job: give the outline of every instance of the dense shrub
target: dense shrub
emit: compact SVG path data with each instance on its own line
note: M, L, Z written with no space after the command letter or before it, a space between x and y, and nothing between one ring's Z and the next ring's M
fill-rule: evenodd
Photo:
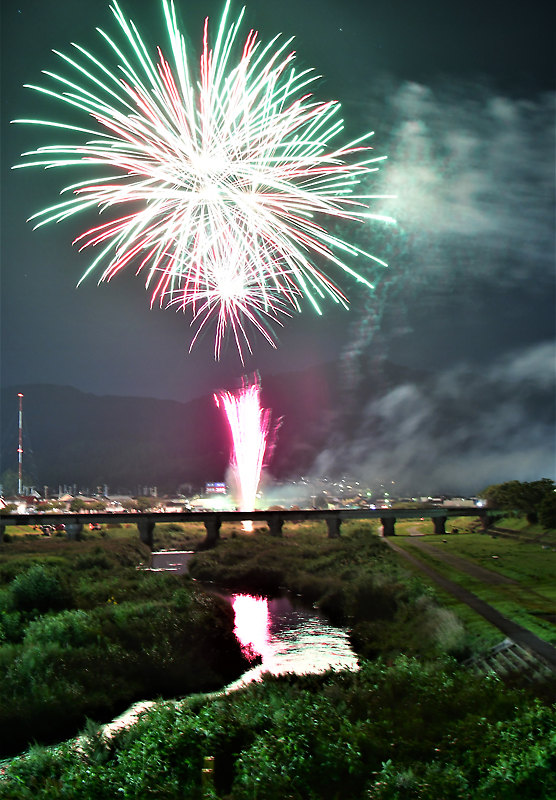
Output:
M539 521L543 528L548 529L556 529L556 491L551 492L546 494L539 507L538 514Z
M217 689L237 678L250 665L233 634L234 621L232 608L220 598L207 595L186 576L137 570L136 566L147 559L150 551L135 540L109 540L101 547L93 542L41 542L34 546L29 542L18 542L12 559L2 554L0 574L5 587L0 590L0 752L11 753L26 746L30 741L51 742L74 734L89 716L106 722L136 700L159 696L170 697L196 691Z
M214 755L216 796L237 800L281 800L288 797L297 800L485 800L552 800L555 791L556 741L556 708L530 705L524 693L507 690L497 678L476 678L447 660L425 665L414 659L399 658L390 668L382 662L365 663L359 673L344 672L302 676L265 677L265 681L227 695L213 698L194 696L179 704L158 704L135 726L106 741L94 725L88 725L78 751L70 744L50 753L37 749L9 765L2 787L2 797L70 797L81 800L129 797L201 798L201 773L204 755Z
M33 740L50 742L72 734L88 715L106 721L135 700L158 696L169 697L219 688L235 679L249 666L233 634L234 617L231 607L220 598L209 596L190 585L179 590L178 601L153 601L105 605L90 611L74 610L43 616L28 625L21 644L0 646L0 746L3 752L17 751Z
M80 554L73 563L73 567L78 570L85 570L92 569L107 570L111 569L115 566L113 561L100 546L96 546L91 552Z
M9 588L10 598L14 609L20 611L35 611L42 613L52 609L57 610L71 606L71 597L66 587L64 587L56 575L39 564L35 564L31 568L14 579Z
M96 625L90 614L80 610L69 610L56 614L49 614L31 622L26 629L24 640L26 646L37 646L55 644L64 649L83 647L95 641L100 633L100 627Z

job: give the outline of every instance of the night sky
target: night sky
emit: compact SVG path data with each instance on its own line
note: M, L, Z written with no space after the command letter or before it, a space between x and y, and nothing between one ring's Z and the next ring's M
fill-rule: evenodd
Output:
M254 354L243 369L232 343L218 364L213 363L213 335L208 335L189 355L189 319L171 310L150 309L142 279L130 273L98 287L93 277L75 289L90 257L70 245L76 234L95 223L94 215L33 231L26 217L57 201L58 191L71 180L62 171L10 170L24 150L55 140L38 127L9 125L13 118L67 119L67 107L22 87L24 83L48 84L40 70L60 68L52 48L69 54L71 40L97 52L104 52L96 26L116 34L117 26L106 3L95 0L3 0L2 15L2 385L33 383L68 384L87 392L188 400L232 383L245 371L259 370L262 375L307 367L349 355L355 370L377 357L415 368L441 372L460 367L483 373L519 367L545 374L553 358L547 343L554 339L553 123L554 115L554 21L550 4L534 0L526 4L496 0L463 2L391 0L385 4L367 0L249 0L244 31L256 27L265 41L279 32L294 36L300 64L315 67L323 77L317 97L341 100L348 138L373 129L376 154L390 157L371 188L399 195L397 200L379 202L373 207L399 219L398 228L387 230L375 223L356 232L357 241L390 264L374 298L365 297L347 275L331 273L353 302L348 312L328 306L320 318L307 305L302 315L285 322L275 351L262 339L254 339ZM122 6L150 44L167 48L159 0L124 0ZM221 2L178 1L183 26L192 42L200 42L203 17L208 14L216 28L222 6Z

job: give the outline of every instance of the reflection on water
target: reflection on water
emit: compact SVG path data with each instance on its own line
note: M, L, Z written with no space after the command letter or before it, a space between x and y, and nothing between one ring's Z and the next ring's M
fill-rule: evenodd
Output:
M239 594L230 597L235 614L235 634L243 646L250 646L262 656L262 663L247 672L227 689L233 689L260 677L263 672L281 673L292 672L299 674L323 671L332 667L357 670L357 659L350 647L346 631L332 625L314 611L294 607L289 597L269 599Z
M213 692L212 696L223 694L238 688L254 680L258 680L263 672L279 673L292 672L299 674L324 671L330 667L357 670L357 659L350 647L346 631L332 625L315 611L295 607L288 596L271 600L244 594L224 595L232 604L235 614L235 634L242 645L251 648L262 656L262 664L244 673L241 678L229 685L221 692ZM133 725L140 713L155 705L154 701L141 701L133 705L124 713L103 728L105 734L110 737L119 729ZM178 555L174 550L170 557L176 561ZM166 569L180 565L172 562Z

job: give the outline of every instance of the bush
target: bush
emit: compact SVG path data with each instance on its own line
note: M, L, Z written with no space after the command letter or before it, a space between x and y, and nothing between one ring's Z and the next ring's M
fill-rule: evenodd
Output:
M19 573L0 595L0 748L6 756L35 740L46 744L75 734L88 716L106 722L136 700L218 689L235 679L251 665L233 634L234 618L232 607L220 597L206 595L186 578L171 574L142 572L116 564L110 556L117 555L127 561L139 552L128 544L125 548L113 545L114 554L84 547L71 566L79 565L73 590L76 602L90 609L57 609L67 593L60 577L40 564L31 566L23 559L10 567ZM98 571L105 558L111 569Z
M77 559L73 563L74 568L78 570L98 569L103 570L109 570L114 568L114 563L101 547L96 547L92 552L79 555Z
M20 613L14 612L2 611L0 614L0 641L4 641L12 643L20 642L23 638L25 629L25 619Z
M15 610L28 612L35 611L43 613L49 610L59 610L71 606L71 598L69 592L60 582L57 576L40 565L34 565L26 572L21 574L11 582L9 590L12 605Z
M509 690L497 679L476 677L458 668L451 659L427 665L413 659L399 658L390 667L381 662L363 664L359 673L343 672L301 676L265 676L263 681L221 697L194 696L181 703L158 703L130 729L105 740L96 725L88 723L79 751L69 744L49 753L36 748L7 766L2 785L4 798L52 798L66 796L76 800L111 800L121 794L126 797L200 798L203 756L215 756L215 795L236 800L440 800L549 800L555 797L556 709L535 704L528 708L525 694Z
M57 614L44 616L30 623L26 630L24 641L25 645L39 645L55 644L65 649L83 647L97 640L100 633L100 626L89 614L81 610L67 610Z

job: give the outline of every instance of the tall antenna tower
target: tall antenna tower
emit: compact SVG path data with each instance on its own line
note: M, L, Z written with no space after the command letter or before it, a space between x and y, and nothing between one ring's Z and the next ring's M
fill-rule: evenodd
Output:
M23 440L22 421L22 406L23 394L18 392L19 404L19 417L18 462L18 495L22 495L22 461L23 449L22 444Z

